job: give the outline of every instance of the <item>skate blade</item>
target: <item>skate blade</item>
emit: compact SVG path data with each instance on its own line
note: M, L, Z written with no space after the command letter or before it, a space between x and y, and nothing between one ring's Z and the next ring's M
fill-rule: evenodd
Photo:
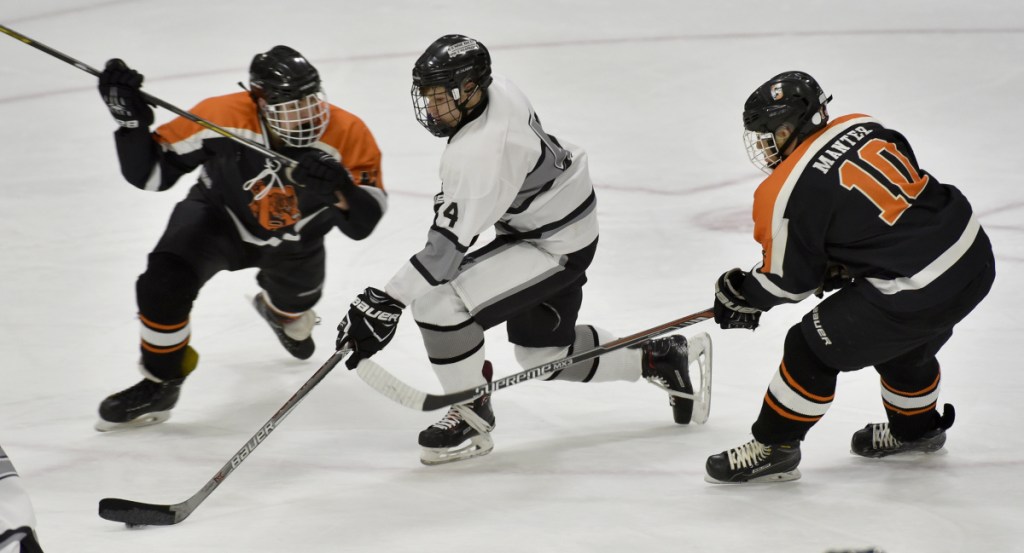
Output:
M704 479L706 482L714 484L725 484L729 485L753 483L775 483L791 481L800 479L802 475L798 469L793 469L795 470L762 476L742 481L725 481L716 479L705 473Z
M493 441L488 434L480 434L470 439L470 443L458 449L446 448L422 448L420 460L422 464L429 466L433 466L465 460L485 455L492 451L494 446Z
M693 364L697 364L700 380L700 388L691 394L672 390L656 381L650 381L670 395L674 400L691 401L692 405L689 420L685 421L676 420L680 424L692 424L702 425L706 423L710 414L712 383L712 348L710 336L705 332L688 338L688 371Z
M850 453L858 457L868 459L884 459L888 461L900 462L902 460L912 461L925 456L947 455L948 451L944 446L934 448L891 452L859 453L851 449Z
M104 432L118 431L144 427L162 423L170 418L170 410L148 413L130 421L124 422L113 422L102 420L97 421L94 427L97 431Z
M700 333L688 339L689 346L688 353L688 360L690 364L697 363L700 375L700 388L695 395L693 409L690 422L701 425L706 423L710 415L712 384L712 344L710 336L706 333Z

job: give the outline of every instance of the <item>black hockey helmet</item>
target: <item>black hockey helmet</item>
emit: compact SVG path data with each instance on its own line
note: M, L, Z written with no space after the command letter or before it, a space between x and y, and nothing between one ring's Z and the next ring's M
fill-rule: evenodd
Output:
M784 156L779 154L786 150L792 142L798 143L826 126L829 118L826 105L832 98L826 95L815 79L805 72L789 71L777 75L758 87L744 103L743 120L748 151L754 164L764 169L770 169L779 163ZM782 126L789 126L790 134L783 144L775 144L775 133ZM761 151L762 162L754 159L751 147Z
M298 147L310 146L322 136L329 121L330 109L322 89L319 73L308 60L295 50L287 46L278 45L268 51L254 56L250 66L250 94L270 130L287 146Z
M463 98L462 87L468 82L475 83L477 91L483 92L492 83L490 54L485 46L477 40L458 34L449 34L441 37L433 42L415 62L412 72L412 95L418 121L429 131L437 136L451 136L458 128L445 124L429 114L426 108L427 102L421 94L426 87L442 86L455 102L457 109L465 115L464 105L469 98Z
M299 52L287 46L278 45L266 52L255 55L250 66L250 92L255 99L263 99L269 104L274 104L301 99L320 90L321 82L318 72Z

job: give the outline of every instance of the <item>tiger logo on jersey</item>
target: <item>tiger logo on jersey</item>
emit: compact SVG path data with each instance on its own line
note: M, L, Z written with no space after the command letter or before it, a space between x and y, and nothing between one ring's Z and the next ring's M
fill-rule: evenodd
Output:
M254 184L251 191L256 199L250 202L249 206L253 215L262 227L268 230L276 230L295 225L302 217L294 187L290 184L282 187L274 186L264 195L260 197L266 187L262 180Z

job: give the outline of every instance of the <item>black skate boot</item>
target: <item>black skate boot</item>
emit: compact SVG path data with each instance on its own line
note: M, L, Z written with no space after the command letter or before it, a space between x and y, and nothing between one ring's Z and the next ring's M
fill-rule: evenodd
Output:
M179 397L180 388L184 378L159 382L145 379L125 390L111 395L102 402L99 408L100 420L96 426L97 430L106 431L127 427L138 427L156 424L167 420Z
M873 423L854 433L851 440L851 452L864 457L879 458L891 455L911 452L930 453L942 449L946 440L945 430L951 427L954 421L955 413L952 405L945 404L943 413L938 422L939 426L915 440L903 442L892 435L889 429L889 423Z
M255 308L272 329L282 345L292 356L304 360L312 356L315 349L315 345L311 335L312 327L318 322L314 310L308 310L297 316L291 317L275 312L264 297L265 293L260 293L252 301Z
M738 447L711 456L707 459L705 480L712 483L777 482L796 480L801 476L797 467L801 458L799 440L773 445L765 445L755 439Z
M421 462L426 465L434 465L463 460L487 454L493 449L493 441L490 436L495 424L495 418L488 393L470 403L452 406L448 412L441 420L422 431L419 435L418 443L422 447ZM458 447L468 441L468 445Z
M158 381L142 368L146 377L136 384L103 400L99 407L100 420L95 424L95 429L102 432L154 425L170 419L170 412L179 399L180 389L185 377ZM198 365L198 354L191 346L186 346L182 372L186 376Z
M703 424L707 419L710 406L711 360L710 355L710 337L704 333L693 338L691 342L681 335L677 335L651 340L642 345L642 362L641 373L643 377L669 394L669 403L672 408L674 420L677 424L688 424L692 422ZM695 392L689 373L690 361L697 361L701 372L701 389Z

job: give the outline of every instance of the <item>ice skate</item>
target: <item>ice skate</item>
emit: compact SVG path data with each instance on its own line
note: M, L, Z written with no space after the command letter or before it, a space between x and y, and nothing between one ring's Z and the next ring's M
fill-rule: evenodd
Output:
M942 449L946 440L945 430L952 426L955 416L955 412L952 405L946 404L942 415L939 420L939 427L930 431L919 438L911 441L901 441L892 435L889 428L889 423L873 423L854 433L851 440L851 452L860 456L872 458L879 458L891 455L916 452L921 453L931 453Z
M158 382L145 378L138 383L120 392L113 394L101 402L99 409L100 419L94 427L101 432L154 425L165 421L170 417L170 412L177 402L183 378Z
M706 463L706 471L705 480L711 483L779 482L799 479L801 475L797 467L801 458L799 441L793 441L775 445L765 445L755 439L740 446L709 457Z
M148 426L164 422L169 419L171 410L179 399L180 389L185 377L160 381L139 365L146 378L136 384L120 392L113 394L102 401L99 407L100 420L95 424L95 429L102 432ZM198 365L198 354L191 346L187 346L182 363L182 374L187 375Z
M488 454L494 446L490 433L494 429L495 419L488 393L470 403L452 406L446 415L439 421L421 432L419 436L419 445L423 448L421 454L421 462L426 465L436 465L468 459Z
M642 365L641 372L643 377L669 394L669 403L672 408L674 421L679 424L704 424L707 420L710 412L712 355L711 339L707 333L701 333L688 339L680 335L675 335L648 341L642 345ZM700 376L700 389L695 391L690 378L689 368L693 363L697 363Z
M299 359L308 359L314 353L315 345L311 335L312 329L318 321L314 311L308 310L294 316L290 316L279 311L269 304L263 292L253 298L253 304L255 308L272 329L282 345L291 355Z

